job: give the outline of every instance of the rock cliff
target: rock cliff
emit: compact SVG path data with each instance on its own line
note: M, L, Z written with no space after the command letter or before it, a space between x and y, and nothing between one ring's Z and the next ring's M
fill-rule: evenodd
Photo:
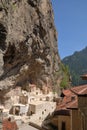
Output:
M3 90L8 90L13 88L17 86L21 86L24 89L29 89L29 84L36 84L37 86L42 88L44 85L48 87L54 88L54 85L58 83L59 82L59 78L57 74L58 73L60 69L59 65L60 63L60 59L58 54L57 45L57 35L54 24L54 19L52 7L50 0L0 0L0 89Z

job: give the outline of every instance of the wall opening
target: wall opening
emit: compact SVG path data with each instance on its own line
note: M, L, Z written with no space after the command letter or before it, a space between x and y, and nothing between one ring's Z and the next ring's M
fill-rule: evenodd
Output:
M42 115L44 115L44 111L42 111Z
M0 49L4 51L6 47L6 41L5 43L6 40L7 32L6 28L3 26L4 25L0 23Z
M62 126L61 130L66 130L66 125L64 121L62 121Z

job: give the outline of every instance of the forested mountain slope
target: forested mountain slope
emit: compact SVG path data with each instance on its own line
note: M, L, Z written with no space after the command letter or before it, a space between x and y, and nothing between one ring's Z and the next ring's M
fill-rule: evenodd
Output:
M69 66L70 72L72 79L72 84L75 85L83 84L87 83L86 81L81 80L80 76L83 74L87 73L87 47L82 50L77 52L76 52L72 55L64 58L62 61L64 64Z

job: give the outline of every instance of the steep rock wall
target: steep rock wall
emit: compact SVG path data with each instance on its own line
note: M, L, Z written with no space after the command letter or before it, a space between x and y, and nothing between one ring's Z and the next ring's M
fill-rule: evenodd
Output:
M37 86L42 88L44 85L48 87L54 88L55 84L59 83L59 79L61 75L57 75L60 70L59 66L60 62L60 59L58 54L57 45L57 35L54 24L54 19L52 7L50 0L0 0L0 86L1 90L6 90L6 91L17 86L21 86L23 88L28 90L29 88L29 84L36 84Z

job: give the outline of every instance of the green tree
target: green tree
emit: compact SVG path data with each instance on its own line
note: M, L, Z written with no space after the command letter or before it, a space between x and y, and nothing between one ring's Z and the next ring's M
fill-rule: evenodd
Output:
M68 66L67 66L63 64L61 64L62 69L63 73L63 77L60 84L60 87L66 89L64 88L69 88L70 86L70 74Z

